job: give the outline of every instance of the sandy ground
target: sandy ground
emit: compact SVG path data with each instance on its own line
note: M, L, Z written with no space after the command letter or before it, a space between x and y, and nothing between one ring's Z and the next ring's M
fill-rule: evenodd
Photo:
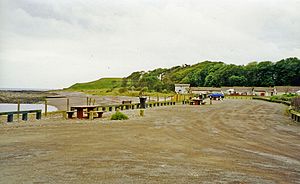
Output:
M124 111L131 119L123 121L112 121L108 120L110 114L106 113L104 118L91 121L87 120L63 120L59 118L47 119L25 123L0 124L0 183L158 183L300 183L300 126L292 122L285 114L286 106L262 101L248 100L226 100L213 105L197 106L181 105L146 109L144 117L138 117L138 110Z
M56 92L58 96L62 96L67 97L65 98L48 98L47 100L49 105L50 105L54 106L58 108L58 110L67 110L67 98L69 99L70 106L87 104L87 97L92 98L92 104L94 99L95 99L95 105L114 105L121 104L123 100L129 101L129 99L133 103L139 103L139 99L138 97L118 96L104 96L88 95L81 92L68 92L63 91L59 92ZM149 99L152 101L158 99L153 97ZM165 99L162 97L160 97L160 101L162 101ZM170 100L169 98L166 100Z

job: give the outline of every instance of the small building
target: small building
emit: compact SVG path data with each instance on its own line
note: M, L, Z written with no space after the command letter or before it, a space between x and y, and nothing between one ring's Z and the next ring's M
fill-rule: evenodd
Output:
M276 95L291 94L297 94L298 91L300 91L300 86L276 86L274 87L275 89L275 93Z
M234 86L232 87L221 87L222 92L227 95L253 95L253 87L240 87Z
M190 84L175 84L175 92L178 94L188 94L190 89Z
M253 95L253 92L254 88L252 87L234 87L235 91L238 95Z
M222 93L221 88L211 87L191 87L190 91L191 91L192 94L203 95L205 95L213 93Z
M235 89L232 87L221 87L221 90L224 94L229 95L235 94Z
M254 87L253 90L253 94L257 96L271 96L275 95L275 89L272 87Z

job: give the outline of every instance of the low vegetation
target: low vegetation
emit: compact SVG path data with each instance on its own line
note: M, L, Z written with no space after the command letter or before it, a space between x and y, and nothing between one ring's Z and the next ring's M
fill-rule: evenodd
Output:
M291 102L292 99L298 96L297 94L285 94L281 95L278 95L270 97L270 100L274 100L272 101L276 100L287 101Z
M128 116L124 114L119 111L115 112L111 117L111 120L127 120L128 118Z

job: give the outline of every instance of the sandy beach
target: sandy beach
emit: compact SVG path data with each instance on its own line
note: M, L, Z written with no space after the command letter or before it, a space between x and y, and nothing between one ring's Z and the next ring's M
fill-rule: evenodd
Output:
M60 97L64 97L62 98L47 98L48 104L54 106L60 110L64 110L64 112L67 108L67 97L69 100L70 106L81 105L87 104L87 97L92 99L91 101L93 104L95 99L95 105L117 105L122 103L122 101L132 101L132 103L139 103L139 97L119 96L104 96L90 95L80 92L59 91L53 96ZM151 101L155 101L158 99L155 97L151 97L150 99ZM160 101L162 101L165 99L162 97L160 97ZM168 101L171 98L167 98ZM146 99L149 100L149 99L150 98Z
M0 183L120 183L300 183L300 126L289 119L285 112L286 106L262 101L248 100L226 100L210 105L198 106L182 105L159 107L146 109L144 117L140 117L137 110L122 111L129 116L129 120L119 121L109 121L110 113L105 113L103 119L87 120L63 120L59 117L11 124L4 123L0 125Z
M95 104L100 105L112 105L121 104L123 100L130 100L134 103L138 103L140 98L136 97L118 96L102 96L90 95L80 92L73 92L59 91L58 93L57 91L55 96L60 97L64 97L62 98L47 98L48 104L54 106L60 110L66 110L67 108L67 97L69 100L70 106L87 104L87 97L91 98L92 100L91 102L93 103L95 98Z

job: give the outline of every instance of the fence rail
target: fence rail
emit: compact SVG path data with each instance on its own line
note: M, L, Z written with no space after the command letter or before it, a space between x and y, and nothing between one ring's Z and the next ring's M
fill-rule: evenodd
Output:
M131 104L124 104L110 105L106 105L100 106L99 105L98 110L106 111L110 111L110 112L119 110L123 110L138 109L140 108L140 103L133 103ZM150 108L163 106L167 106L176 105L176 102L174 101L162 101L158 102L147 102L146 104L146 108Z

